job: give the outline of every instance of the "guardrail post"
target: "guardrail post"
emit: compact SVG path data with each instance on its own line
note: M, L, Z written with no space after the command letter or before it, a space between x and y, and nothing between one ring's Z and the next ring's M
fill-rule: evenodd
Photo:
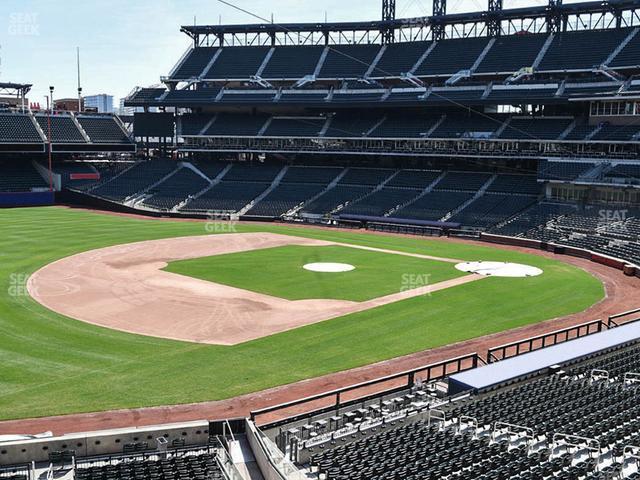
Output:
M487 353L487 363L489 364L497 362L500 360L494 353L498 350L495 350L489 349ZM503 358L505 354L505 349L501 349Z

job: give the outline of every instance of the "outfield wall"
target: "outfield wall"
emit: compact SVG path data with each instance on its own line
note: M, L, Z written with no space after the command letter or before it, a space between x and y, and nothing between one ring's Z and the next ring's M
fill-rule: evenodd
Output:
M20 207L49 206L54 204L54 193L49 191L45 191L41 192L26 192L4 193L0 193L0 208Z
M355 219L351 220L346 218L342 220L338 220L338 224L332 225L321 223L313 223L314 226L321 226L337 228L361 228L374 231L424 236L448 236L482 241L488 243L536 249L582 258L620 270L626 275L640 277L640 267L624 260L583 249L530 239L497 235L480 232L452 229L455 224L425 225L416 225L405 223L387 223L371 221L371 224ZM170 212L162 212L136 209L85 194L68 191L58 193L58 198L61 202L112 211L156 217L181 218L206 218L206 214L189 214ZM251 217L243 216L239 220L247 221L278 222L277 219L262 217ZM339 225L341 221L349 224Z
M624 260L602 254L579 248L548 243L537 240L502 236L482 233L480 237L481 241L494 244L517 246L538 249L547 251L561 255L567 255L575 257L582 258L622 271L626 276L636 276L640 278L640 267Z

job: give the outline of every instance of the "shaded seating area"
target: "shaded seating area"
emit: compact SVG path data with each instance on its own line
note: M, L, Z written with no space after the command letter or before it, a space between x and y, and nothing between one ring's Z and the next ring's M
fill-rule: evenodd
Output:
M225 181L221 181L182 207L180 211L191 212L189 211L208 212L220 212L235 213L246 206L269 187L269 183L257 182Z
M0 143L42 143L43 139L38 132L30 116L26 114L16 113L0 113Z
M262 46L229 46L222 48L219 55L209 69L202 74L203 78L208 79L247 79L256 74L266 55L270 47Z
M187 79L200 76L205 68L213 57L217 50L217 47L198 47L190 50L187 55L177 67L171 76L171 78L178 79Z
M291 183L287 184L281 184L263 198L246 213L250 216L253 215L259 216L276 217L283 215L306 200L320 193L326 187L319 184L310 184Z
M115 118L111 116L88 116L78 115L77 119L93 143L130 143L130 140Z
M393 213L394 217L401 218L422 220L439 221L444 218L447 214L453 211L464 203L473 198L474 193L458 191L442 191L434 190L419 198Z
M305 204L300 213L319 214L323 215L333 211L346 204L362 197L372 191L374 187L368 186L344 185L337 185L307 204Z
M31 161L24 159L17 159L13 160L0 160L0 168L2 172L0 176L0 192L28 192L34 189L44 189L48 188L48 184L34 167Z
M409 202L420 194L421 190L388 187L378 190L358 201L354 202L339 213L373 216L383 216L399 206Z
M71 117L67 115L54 115L50 117L51 121L51 141L54 143L84 143L87 142ZM49 123L48 117L43 115L36 115L35 117L45 135L48 139Z
M178 167L177 163L169 160L152 160L154 161L139 162L127 170L89 192L93 195L113 201L121 202L131 196L141 193L155 183L160 181Z
M488 193L475 200L461 211L449 219L451 222L458 222L466 226L486 228L490 227L506 220L532 205L538 200L535 196L491 193Z
M208 187L211 183L187 167L181 169L153 188L147 193L151 196L143 201L143 205L165 211L171 210L179 204L185 201L190 197Z

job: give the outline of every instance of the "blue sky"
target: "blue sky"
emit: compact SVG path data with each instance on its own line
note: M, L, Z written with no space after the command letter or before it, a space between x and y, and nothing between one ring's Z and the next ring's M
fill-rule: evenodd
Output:
M80 47L83 94L109 93L117 99L126 95L136 86L147 86L159 82L159 76L167 74L189 45L189 37L179 32L179 25L192 24L195 16L199 24L224 22L222 23L254 23L258 21L215 0L2 0L2 14L0 18L0 80L35 84L29 99L44 104L49 85L55 85L55 98L76 97L76 47ZM327 11L329 21L369 20L379 18L381 0L232 0L235 4L269 19L272 13L276 22L323 21ZM402 17L430 15L432 0L397 0L397 16ZM478 0L449 0L449 13L484 9L485 2ZM506 7L547 3L542 0L505 0Z

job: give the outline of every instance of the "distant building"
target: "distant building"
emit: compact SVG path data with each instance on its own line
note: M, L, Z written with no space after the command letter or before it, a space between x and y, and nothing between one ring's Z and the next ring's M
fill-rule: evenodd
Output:
M113 99L113 95L101 94L96 95L90 95L84 97L85 107L88 109L94 109L99 113L114 113Z
M54 110L67 111L78 112L78 98L65 98L61 99L54 99ZM86 104L83 98L82 103L83 111ZM43 104L42 108L47 108Z
M22 106L22 99L14 96L0 96L0 107L10 107L14 108ZM29 100L25 96L24 105L29 107Z

